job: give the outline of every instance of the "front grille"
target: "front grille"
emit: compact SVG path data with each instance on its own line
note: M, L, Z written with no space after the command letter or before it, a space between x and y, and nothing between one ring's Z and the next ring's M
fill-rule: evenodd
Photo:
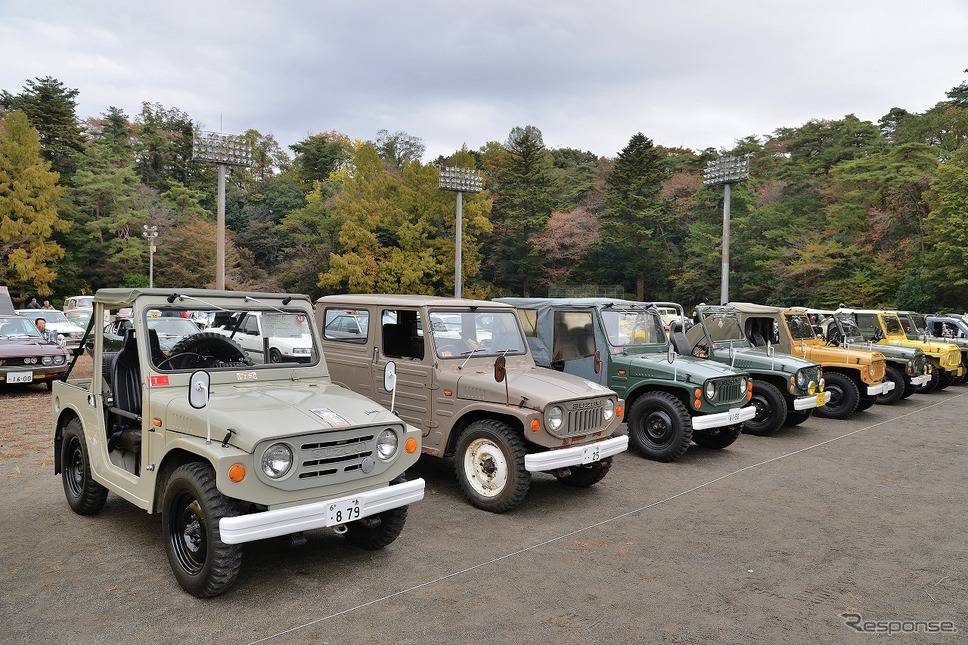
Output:
M589 434L603 429L605 424L604 419L604 414L602 408L591 409L572 411L568 412L567 427L567 431L571 435Z
M740 386L742 379L737 377L730 377L715 380L716 390L715 396L712 403L716 405L731 405L739 402L745 400L745 396L741 391Z
M254 455L257 476L266 484L285 490L299 490L375 477L385 471L396 459L385 462L376 456L376 438L387 426L380 426L333 430L306 435L264 441L257 446ZM259 465L263 454L268 448L277 443L286 443L293 451L294 465L292 471L281 480L275 480L266 476ZM401 453L404 437L403 427L393 426L399 440Z

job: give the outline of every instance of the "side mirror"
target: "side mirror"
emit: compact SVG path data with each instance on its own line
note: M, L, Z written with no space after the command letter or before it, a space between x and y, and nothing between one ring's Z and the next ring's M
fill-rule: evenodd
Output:
M189 403L195 409L202 409L207 406L210 394L210 376L208 372L203 370L198 370L192 374L190 378L189 395Z
M396 380L396 367L394 362L391 361L386 364L384 374L384 389L388 392L392 392L395 390Z
M600 374L602 369L603 364L601 358L600 351L596 351L594 361L594 374Z
M674 346L670 343L668 348L667 355L667 361L671 364L675 362L676 352Z
M494 365L494 377L496 382L503 382L506 378L506 359L504 355L501 355L496 358Z

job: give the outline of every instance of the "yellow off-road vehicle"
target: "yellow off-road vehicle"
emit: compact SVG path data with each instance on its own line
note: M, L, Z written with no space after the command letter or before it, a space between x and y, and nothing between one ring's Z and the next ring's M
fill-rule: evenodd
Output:
M894 382L885 379L886 361L883 353L852 348L848 349L828 344L817 332L805 309L768 306L739 302L730 303L740 315L744 333L754 347L774 347L779 351L814 361L822 366L827 400L825 405L814 410L815 416L844 420L855 412L869 408L876 402L877 397L894 389Z

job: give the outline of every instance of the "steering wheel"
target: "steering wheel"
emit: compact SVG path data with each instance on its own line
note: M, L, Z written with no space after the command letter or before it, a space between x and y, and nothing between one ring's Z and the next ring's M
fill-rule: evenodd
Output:
M708 358L708 345L704 342L699 342L692 350L691 354L695 357L700 358Z

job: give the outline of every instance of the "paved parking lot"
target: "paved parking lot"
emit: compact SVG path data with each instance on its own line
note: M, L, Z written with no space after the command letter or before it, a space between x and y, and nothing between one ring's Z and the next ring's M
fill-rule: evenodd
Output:
M877 406L846 421L814 419L770 438L744 436L722 453L693 447L680 463L660 464L622 453L604 481L589 490L565 488L549 476L537 476L523 507L502 516L478 511L462 501L450 461L425 460L410 474L427 480L427 499L412 507L402 538L381 552L362 552L328 530L312 532L307 545L294 549L283 539L247 544L239 583L225 596L203 602L181 591L172 576L162 547L160 521L112 495L101 515L82 517L70 512L53 469L49 433L49 393L41 387L0 392L0 611L3 643L77 642L242 643L538 643L697 643L870 642L858 629L918 632L896 637L901 642L968 643L968 494L964 491L968 463L968 385L941 392L915 396L892 407Z

